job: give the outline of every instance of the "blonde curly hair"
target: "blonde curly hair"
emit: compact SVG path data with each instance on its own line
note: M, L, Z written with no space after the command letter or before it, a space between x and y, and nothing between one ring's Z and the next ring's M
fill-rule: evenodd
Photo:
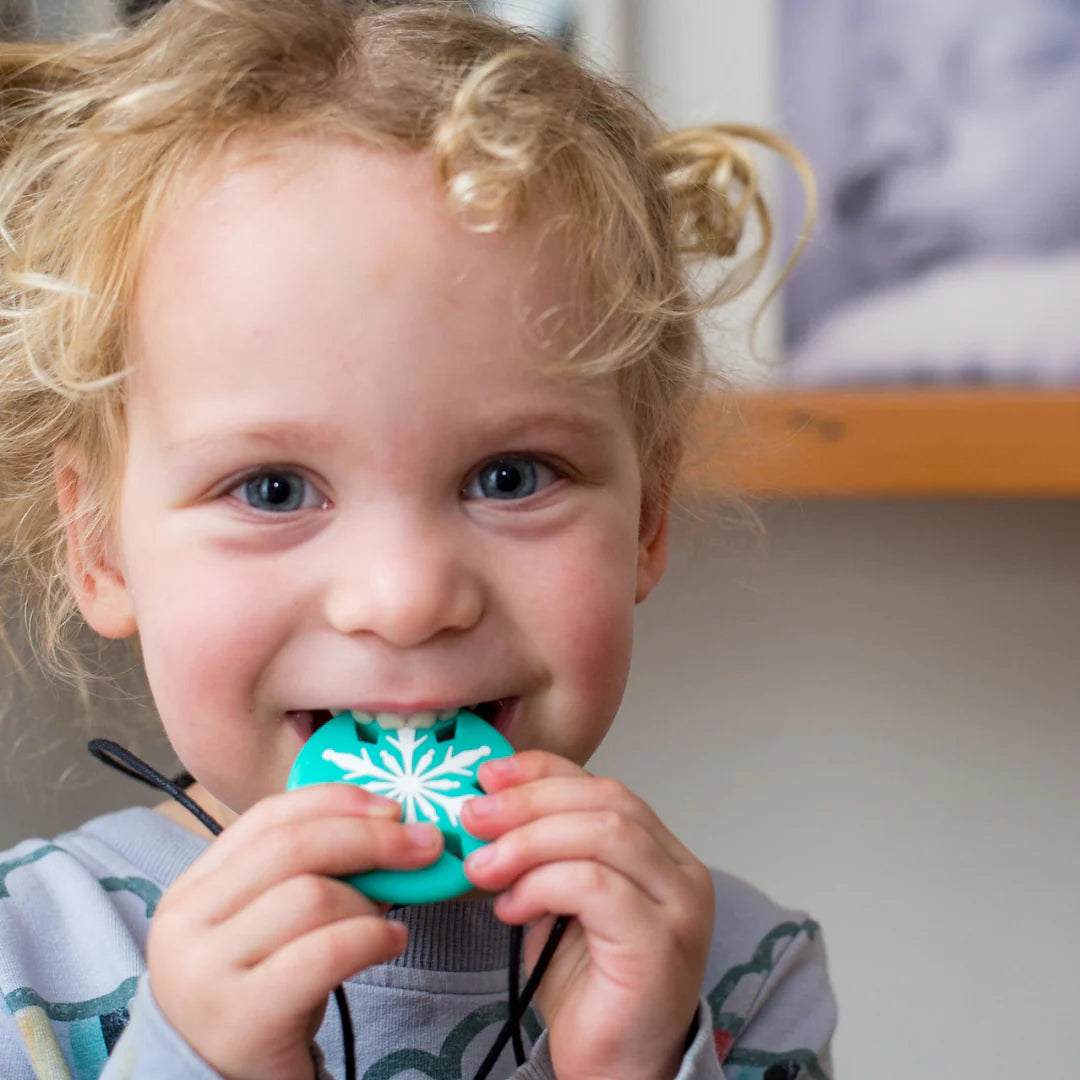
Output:
M429 153L451 208L467 229L507 229L523 216L540 189L552 194L602 305L595 333L566 362L618 373L648 489L668 490L678 467L685 424L706 376L696 315L745 288L763 267L772 229L745 137L767 144L799 162L791 147L759 130L722 125L668 133L638 98L546 41L479 15L455 0L390 6L346 0L174 0L162 10L127 30L66 45L0 45L0 541L6 597L24 596L42 658L55 672L73 672L72 629L79 627L65 569L64 528L54 492L53 453L62 441L72 446L91 471L84 529L104 535L124 460L125 336L136 271L158 208L197 163L242 139L283 139L292 135L346 137L372 147ZM748 218L757 213L761 246L730 270L712 296L696 297L688 279L687 256L734 257Z

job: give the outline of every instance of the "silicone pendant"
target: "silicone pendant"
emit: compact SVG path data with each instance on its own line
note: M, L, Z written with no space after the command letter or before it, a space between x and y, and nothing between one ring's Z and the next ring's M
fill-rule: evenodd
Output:
M463 858L486 843L466 833L459 820L463 803L483 793L476 779L476 769L485 761L512 756L514 749L492 726L467 710L430 728L382 729L375 721L359 722L350 711L335 715L308 739L293 765L287 784L287 790L324 782L349 782L400 802L405 822L430 822L436 824L444 836L445 850L433 864L414 871L370 870L344 878L371 899L397 905L435 902L461 895L473 887L464 874Z

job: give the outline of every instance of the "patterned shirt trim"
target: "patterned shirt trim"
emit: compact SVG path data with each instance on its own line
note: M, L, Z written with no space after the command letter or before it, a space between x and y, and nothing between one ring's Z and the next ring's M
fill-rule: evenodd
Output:
M21 857L0 863L0 899L7 898L10 894L6 887L6 878L13 871L37 861L54 852L63 852L62 848L52 844L47 844L35 849Z
M5 995L5 1004L13 1016L27 1007L41 1008L52 1022L70 1022L98 1017L125 1009L135 991L139 976L132 976L123 981L110 993L91 999L75 1002L51 1002L43 998L31 987L20 987Z

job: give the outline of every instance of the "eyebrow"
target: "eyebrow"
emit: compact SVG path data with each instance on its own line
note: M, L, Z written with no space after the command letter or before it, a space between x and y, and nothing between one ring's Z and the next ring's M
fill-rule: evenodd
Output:
M272 423L248 427L239 427L222 431L205 432L165 443L167 452L187 452L203 447L215 447L232 444L262 444L301 443L312 447L329 442L318 425L292 421L276 421Z
M538 412L524 411L497 418L494 422L487 423L481 414L469 432L480 441L515 441L528 438L541 431L556 429L572 437L591 439L615 434L615 428L606 416L586 411L547 411ZM198 434L166 443L167 453L186 453L202 448L213 449L234 444L275 446L297 444L317 449L321 445L330 445L333 441L322 425L302 421L283 420L259 425Z
M614 434L614 427L606 416L585 412L525 412L500 418L486 427L481 420L476 429L489 438L509 438L513 436L526 436L532 431L544 429L558 429L574 436L593 438L598 435Z

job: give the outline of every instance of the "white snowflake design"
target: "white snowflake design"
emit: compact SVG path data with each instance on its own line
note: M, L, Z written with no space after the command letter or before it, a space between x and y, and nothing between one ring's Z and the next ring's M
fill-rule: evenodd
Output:
M372 761L365 746L359 755L327 749L321 756L344 771L343 780L371 779L364 786L373 792L390 797L404 806L406 822L414 823L419 820L418 813L427 821L438 821L436 806L441 807L455 827L459 826L462 804L477 796L475 792L454 795L446 793L459 790L463 785L452 776L473 777L472 765L493 752L489 746L455 752L452 744L447 747L443 761L433 765L436 749L428 749L414 762L415 752L430 739L429 735L419 735L416 729L401 728L397 737L389 734L385 740L398 751L398 758L384 749L378 752L384 768Z

